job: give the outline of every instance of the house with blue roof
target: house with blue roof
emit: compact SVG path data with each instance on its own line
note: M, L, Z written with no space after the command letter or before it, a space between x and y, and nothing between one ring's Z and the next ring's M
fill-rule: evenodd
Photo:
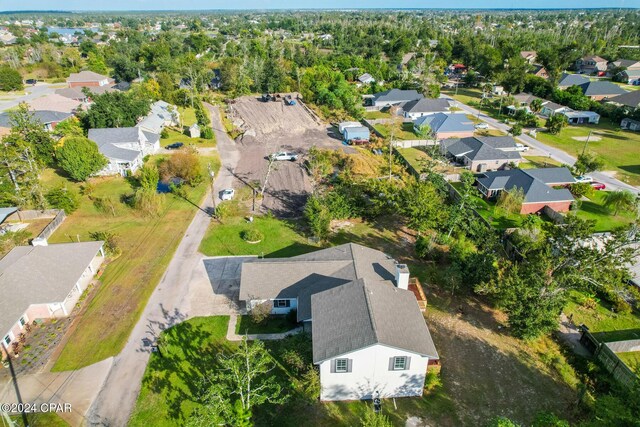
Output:
M425 125L429 127L432 134L433 138L438 140L450 138L463 138L473 136L475 130L474 123L464 114L442 113L438 113L420 117L413 122L416 132L421 132Z

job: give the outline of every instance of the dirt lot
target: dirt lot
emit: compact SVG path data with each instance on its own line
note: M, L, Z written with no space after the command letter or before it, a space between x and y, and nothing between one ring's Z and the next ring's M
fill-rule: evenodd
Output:
M300 156L296 162L282 161L274 163L268 181L262 206L262 210L269 211L279 217L292 217L299 216L307 196L311 190L311 183L303 166L305 155L312 146L331 149L342 149L346 152L354 152L352 148L343 145L331 126L323 123L299 103L290 107L282 102L262 102L252 95L237 99L232 105L232 120L246 133L238 139L241 158L235 170L236 177L246 183L263 183L268 166L268 154L280 151L297 152Z

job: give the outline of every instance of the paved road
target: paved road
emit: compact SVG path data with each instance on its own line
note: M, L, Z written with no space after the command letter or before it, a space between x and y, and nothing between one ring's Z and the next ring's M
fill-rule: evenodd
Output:
M544 154L545 153L558 162L565 164L573 165L576 159L565 152L561 150L547 145L527 135L524 134L516 138L520 141L539 151ZM625 183L614 178L609 174L602 172L594 172L589 174L597 181L606 184L607 189L614 190L623 189L631 191L636 194L640 192L638 188ZM457 106L466 112L475 116L496 128L505 132L509 132L510 126L500 122L476 109L446 96L441 96L455 102Z
M211 217L206 213L212 209L209 191L201 207L187 230L162 279L152 295L140 319L134 328L122 352L114 358L113 366L102 388L88 414L88 425L107 426L126 426L134 407L141 387L141 381L148 362L151 350L149 344L153 342L161 331L195 315L232 313L233 309L229 304L223 304L219 307L214 306L214 301L207 307L203 306L202 299L193 297L199 295L213 295L202 257L198 250L201 241L211 221ZM237 159L235 144L223 131L217 109L207 105L212 114L212 121L223 166L215 181L215 188L223 188L231 185L234 177L227 170L234 170ZM192 311L192 301L195 305Z
M46 95L53 94L55 90L66 86L63 84L57 84L39 83L34 86L29 86L25 88L27 95L16 98L12 100L4 101L0 101L0 111L2 111L15 107L21 103L35 99Z

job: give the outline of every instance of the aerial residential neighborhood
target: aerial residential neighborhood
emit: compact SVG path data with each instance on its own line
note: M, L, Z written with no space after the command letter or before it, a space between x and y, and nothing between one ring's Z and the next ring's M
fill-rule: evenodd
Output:
M410 1L328 4L274 2L259 6L245 0L232 5L117 0L82 4L68 0L45 6L34 0L0 6L0 419L3 426L398 426L575 427L640 426L640 7L618 0L610 4L538 1L525 5L479 0L433 6Z

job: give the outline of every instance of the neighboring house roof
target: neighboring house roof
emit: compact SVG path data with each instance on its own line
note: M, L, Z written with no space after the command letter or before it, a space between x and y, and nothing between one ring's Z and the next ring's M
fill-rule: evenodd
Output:
M630 91L626 93L610 98L609 101L615 103L628 106L634 108L640 108L640 89L635 91Z
M74 100L83 100L87 98L87 94L86 96L82 91L82 89L77 87L72 87L74 88L68 88L56 89L55 94Z
M69 77L67 78L67 82L72 83L97 82L107 79L108 80L112 80L107 76L103 75L90 71L82 71L78 73L71 73Z
M532 101L536 99L540 99L541 101L545 101L541 98L540 98L528 93L521 92L513 96L516 102L517 101L519 104L523 104L530 105Z
M548 74L548 73L544 66L539 64L533 64L532 66L531 73L533 74L537 74L542 71L543 72L546 74Z
M388 281L360 279L316 294L311 297L313 315L312 329L313 343L313 362L317 363L377 344L384 345L437 359L438 355L424 318L418 307L416 299L412 292L398 288Z
M582 57L581 60L584 61L593 61L597 63L602 62L606 62L606 59L603 58L596 55L587 55L589 56Z
M262 300L278 298L298 298L298 321L311 319L311 295L349 282L361 278L373 280L393 280L395 276L395 261L383 253L357 244L350 243L290 258L258 259L246 261L242 264L239 299L244 301L251 300Z
M543 108L546 109L556 112L559 110L569 108L562 105L555 103L551 101L548 101L543 104Z
M100 95L109 92L114 92L118 90L118 89L113 86L108 85L105 85L101 86L87 86L86 89L92 94L96 95Z
M167 122L174 122L177 115L177 108L170 112L169 110L172 105L164 101L160 100L153 103L151 106L149 114L137 124L137 126L158 134L161 132Z
M155 114L151 113L148 115L137 124L137 127L143 128L158 134L163 130L165 120L161 117Z
M525 59L534 58L537 56L537 52L535 51L521 51L520 53L521 57Z
M563 73L559 80L558 86L565 87L569 87L575 85L579 86L590 81L587 77L579 74L573 74Z
M518 160L523 159L518 151L502 151L508 148L512 150L516 148L516 142L512 137L508 136L503 137L470 137L458 139L450 139L443 142L448 153L453 156L458 157L466 157L471 161L494 160Z
M582 111L568 110L561 113L566 116L568 118L580 118L584 117L593 118L598 118L601 116L597 113L592 111Z
M631 70L630 69L622 71L624 72L621 73L628 78L631 78L640 77L640 69L635 69Z
M530 169L526 170L518 169L490 172L483 173L477 180L479 184L490 190L510 190L514 188L520 188L523 190L525 197L524 203L545 203L565 201L574 201L573 197L568 189L554 189L549 185L558 185L574 183L575 180L567 168L543 168L539 169Z
M67 113L72 113L78 109L82 104L81 102L54 93L29 101L28 104L31 110L46 110Z
M640 68L640 61L624 59L620 59L613 62L609 64L615 67L620 67L629 69L630 68Z
M55 111L41 110L39 111L32 111L30 112L34 119L38 121L44 125L56 122L60 122L72 116L72 114ZM11 128L11 117L9 113L0 113L0 127Z
M627 92L619 86L608 81L592 81L585 83L581 84L580 86L585 96L589 96L616 95L623 94Z
M368 83L375 82L375 80L371 74L367 73L364 74L358 77L358 80L362 83Z
M447 111L450 107L449 100L442 98L435 99L427 98L422 98L422 99L411 101L406 103L401 107L405 112L412 113L419 113L442 112Z
M96 143L100 152L108 158L118 160L131 162L138 158L142 154L142 150L136 150L119 147L115 144L121 144L130 143L135 144L140 142L140 133L142 130L136 127L128 127L126 128L112 128L90 129L88 133L88 138Z
M0 224L4 222L8 216L9 216L16 212L19 209L16 207L6 207L4 208L0 208Z
M3 334L10 329L31 304L63 302L76 283L103 245L102 241L54 244L47 246L19 246L14 248L0 260L0 330Z
M437 113L435 114L421 117L415 120L414 123L416 127L420 127L426 124L430 126L431 130L435 133L454 132L463 132L474 131L474 123L464 114L453 114Z
M424 98L424 96L415 90L409 90L391 89L386 91L380 92L373 95L374 102L385 102L392 103L407 102L417 100Z

